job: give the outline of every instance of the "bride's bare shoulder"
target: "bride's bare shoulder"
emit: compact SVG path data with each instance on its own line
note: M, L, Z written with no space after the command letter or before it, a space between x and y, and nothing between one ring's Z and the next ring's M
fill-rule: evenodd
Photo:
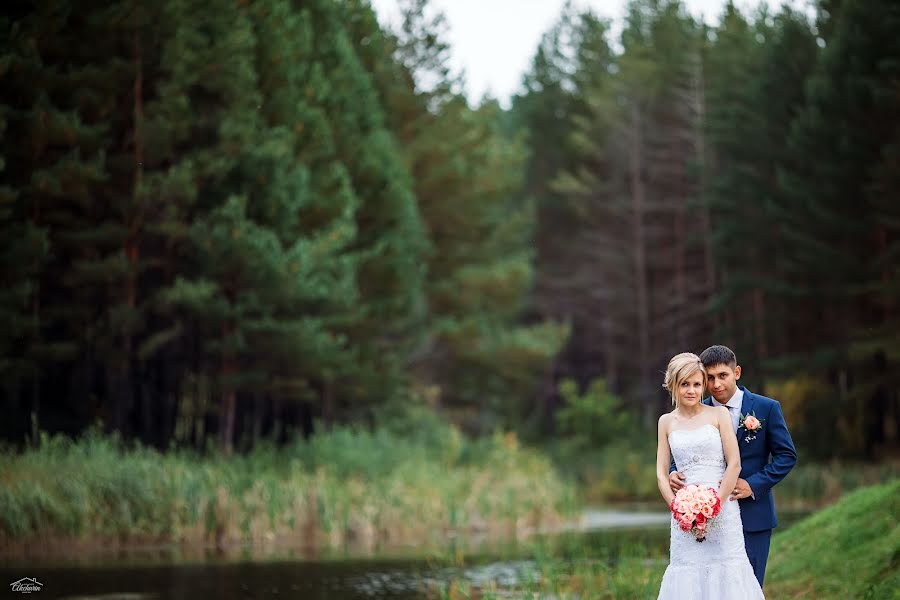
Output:
M670 413L665 413L661 415L658 421L658 426L662 431L668 432L668 429L672 421L673 417L673 412L668 412Z

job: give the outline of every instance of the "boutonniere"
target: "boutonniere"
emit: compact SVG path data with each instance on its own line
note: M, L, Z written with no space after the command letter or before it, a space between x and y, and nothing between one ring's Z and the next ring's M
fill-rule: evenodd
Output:
M755 416L755 412L752 412L746 415L740 415L739 427L743 427L747 433L744 439L745 443L749 443L751 440L756 439L756 434L763 429L764 420L760 420Z

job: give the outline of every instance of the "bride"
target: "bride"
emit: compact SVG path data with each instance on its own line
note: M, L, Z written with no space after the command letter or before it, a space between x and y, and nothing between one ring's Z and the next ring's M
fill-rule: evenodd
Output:
M671 523L670 544L670 562L664 574L658 600L756 600L764 598L760 585L754 574L746 553L739 504L728 499L735 486L741 469L738 444L727 408L707 406L701 403L706 382L706 372L698 356L692 353L681 353L672 358L668 364L663 387L670 392L675 409L659 418L658 431L657 476L659 489L668 506L674 497L669 483L670 464L673 458L678 470L686 474L686 484L695 484L716 489L722 506L721 512L710 524L705 541L699 543L689 532L683 532L673 518Z

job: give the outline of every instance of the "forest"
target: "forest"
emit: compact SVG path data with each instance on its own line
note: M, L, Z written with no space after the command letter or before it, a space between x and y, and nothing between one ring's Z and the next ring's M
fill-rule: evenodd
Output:
M506 108L497 98L467 99L463 75L450 68L445 19L424 0L407 0L399 28L382 25L367 0L46 0L10 1L0 17L0 407L0 436L15 449L36 443L42 432L75 436L95 427L157 449L180 447L235 453L347 426L373 431L414 411L428 410L473 438L508 430L536 443L583 434L594 446L618 435L652 437L657 416L670 408L661 375L670 356L720 343L734 348L749 388L780 400L803 458L888 458L900 447L900 8L893 0L819 0L814 16L788 8L741 12L729 2L714 25L697 22L677 0L630 0L621 28L570 3L536 49L521 88Z

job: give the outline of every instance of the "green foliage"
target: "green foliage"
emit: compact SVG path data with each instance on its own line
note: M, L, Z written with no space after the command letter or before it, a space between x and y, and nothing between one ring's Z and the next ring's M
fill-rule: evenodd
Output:
M78 431L100 418L108 428L162 449L174 441L200 448L214 431L224 448L337 424L369 423L428 388L430 408L480 434L510 427L550 434L559 378L599 379L629 405L641 405L645 427L667 406L655 366L673 354L720 340L735 347L749 379L784 387L801 442L815 456L837 452L815 433L820 417L833 416L844 453L871 458L889 455L897 446L897 429L886 424L898 409L898 248L898 7L889 0L822 2L815 27L806 14L786 8L743 14L729 2L715 27L695 21L679 0L628 1L621 29L570 2L542 40L509 112L489 98L472 107L450 65L445 19L424 0L405 1L401 30L387 32L366 0L97 2L50 1L16 5L0 19L0 268L0 368L5 438L22 441L42 427ZM592 416L592 431L572 431L572 447L599 447L608 418ZM580 397L579 412L605 411Z
M566 323L568 327L567 346L595 353L601 337L599 330L621 322L611 319L604 303L608 295L618 295L620 281L605 278L597 258L618 241L609 241L594 228L603 221L593 210L593 205L605 180L603 149L609 130L581 130L576 124L583 125L605 100L615 103L607 92L614 57L607 40L608 24L590 11L579 12L572 4L567 4L557 22L543 37L523 81L524 93L513 98L509 121L524 134L528 152L524 181L520 194L534 203L537 221L532 238L536 256L533 291L535 308L542 314ZM580 378L595 377L600 366L591 358L583 363L595 367L585 372L569 364ZM597 159L580 165L582 153ZM543 415L545 432L549 432L550 415ZM600 286L606 291L594 294ZM622 247L615 249L621 255Z
M653 438L644 434L637 413L628 407L621 398L611 392L603 379L594 379L583 392L579 392L577 383L569 378L560 383L559 392L565 404L555 413L557 428L556 442L549 448L552 455L565 473L571 473L580 484L580 491L586 502L596 504L636 501L654 501L659 494L656 486Z
M573 446L573 451L579 451L603 448L619 440L636 438L640 436L637 417L626 408L622 399L608 390L605 380L599 379L592 380L583 393L579 393L577 382L567 378L560 383L559 390L565 404L555 415L559 433Z
M647 429L667 405L658 389L657 367L675 353L723 342L736 350L751 389L806 374L828 387L810 401L819 415L841 415L842 447L855 456L880 457L897 449L896 428L884 424L897 412L897 222L897 3L824 2L815 27L805 12L764 7L745 13L727 2L716 25L706 26L689 17L682 2L637 0L627 3L619 48L611 51L602 21L568 7L540 44L524 81L526 92L514 100L512 120L524 126L531 153L525 190L537 200L535 299L541 313L570 320L573 333L555 368L584 382L602 375L614 392L642 405ZM833 451L820 436L807 446L816 457L830 457Z
M855 434L848 426L849 407L838 399L833 397L833 391L826 381L809 375L802 375L791 379L768 381L765 392L781 402L786 422L790 424L791 435L798 447L802 448L812 456L820 457L847 456L848 445L858 451L856 440L847 439ZM822 398L830 398L828 402L822 402Z
M526 159L522 137L509 135L503 127L504 114L495 101L486 100L474 110L456 90L456 79L448 64L445 24L440 12L432 18L425 0L405 3L403 28L389 41L367 33L364 55L372 57L371 40L394 49L400 69L375 71L379 93L387 102L389 123L401 146L408 169L414 175L413 188L428 237L429 248L425 286L426 330L421 345L413 355L412 368L417 379L440 386L439 402L458 413L472 431L489 432L496 426L519 425L530 411L522 402L542 378L543 372L564 343L569 330L551 320L524 326L519 323L533 285L533 253L529 243L536 220L531 200L518 196ZM365 11L357 10L357 29L366 18Z
M411 3L404 32L397 36L381 28L369 3L319 0L301 5L289 0L86 4L57 0L18 11L0 21L3 95L0 105L0 232L24 234L2 236L0 267L11 282L0 295L0 362L14 437L31 418L66 416L75 431L99 417L112 429L164 448L175 434L199 447L211 426L227 450L245 433L251 445L263 435L324 423L367 421L390 399L405 395L413 380L441 385L449 404L483 404L486 422L514 422L528 411L519 402L532 392L568 331L542 319L521 323L534 278L529 238L535 219L530 202L515 196L523 174L524 146L504 131L505 113L493 102L473 110L460 94L446 64L446 45L428 30L441 28L422 2ZM416 83L426 69L439 79L427 90Z

